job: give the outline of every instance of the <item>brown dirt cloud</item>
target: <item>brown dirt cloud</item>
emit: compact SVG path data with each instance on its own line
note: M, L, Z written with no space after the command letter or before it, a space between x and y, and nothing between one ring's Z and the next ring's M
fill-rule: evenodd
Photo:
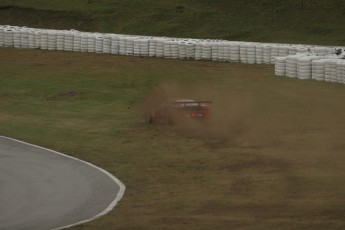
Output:
M262 102L251 92L246 92L239 89L224 89L224 87L218 87L211 85L199 83L190 83L166 82L155 87L142 105L141 111L149 110L156 107L161 103L165 101L174 100L178 98L186 98L198 100L212 100L212 117L210 120L201 122L184 118L177 119L169 128L184 136L201 138L207 140L213 140L216 146L212 147L230 146L249 147L260 147L264 145L273 145L279 141L279 134L282 130L279 120L272 114L268 114L261 109Z

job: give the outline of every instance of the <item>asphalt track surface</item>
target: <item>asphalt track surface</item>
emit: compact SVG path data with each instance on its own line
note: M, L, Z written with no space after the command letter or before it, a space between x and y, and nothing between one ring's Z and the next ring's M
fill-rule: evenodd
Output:
M106 171L91 164L48 149L0 136L0 229L13 230L18 230L23 229L28 230L33 229L37 230L58 229L66 228L72 226L93 220L111 211L122 197L125 189L124 185L116 178Z

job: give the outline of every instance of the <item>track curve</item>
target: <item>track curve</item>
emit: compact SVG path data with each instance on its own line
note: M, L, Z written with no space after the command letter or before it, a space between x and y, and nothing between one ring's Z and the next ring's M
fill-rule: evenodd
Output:
M6 137L0 136L0 229L12 230L25 229L62 229L93 220L111 211L122 197L126 187L114 176L102 169L87 162L65 155L61 153Z

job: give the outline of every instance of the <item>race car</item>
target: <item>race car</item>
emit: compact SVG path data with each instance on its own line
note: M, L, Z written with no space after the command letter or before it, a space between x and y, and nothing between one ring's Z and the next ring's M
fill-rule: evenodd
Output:
M144 114L144 119L146 123L157 123L170 124L175 122L180 118L184 119L201 120L207 120L211 118L211 109L210 107L211 101L197 101L193 99L187 99L181 98L183 99L177 99L174 101L165 102L160 104L156 107L152 108Z

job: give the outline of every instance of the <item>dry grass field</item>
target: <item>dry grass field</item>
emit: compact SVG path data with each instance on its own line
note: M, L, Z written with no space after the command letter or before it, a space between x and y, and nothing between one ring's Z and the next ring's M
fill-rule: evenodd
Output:
M95 221L73 228L78 229L119 229L123 230L152 229L318 229L345 229L345 85L274 77L272 66L173 60L30 50L0 49L0 134L16 138L72 155L102 167L118 177L127 187L124 198L111 213ZM158 88L171 97L189 97L213 101L213 119L210 124L185 126L148 125L144 123L140 113L143 102Z

